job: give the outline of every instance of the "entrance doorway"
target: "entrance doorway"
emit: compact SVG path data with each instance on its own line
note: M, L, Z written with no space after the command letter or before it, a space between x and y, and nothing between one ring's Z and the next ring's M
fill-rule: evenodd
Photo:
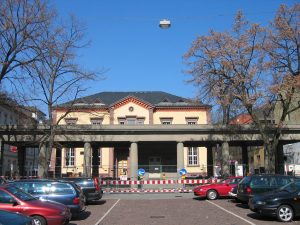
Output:
M162 170L161 159L161 157L155 156L156 157L152 156L153 157L149 157L149 178L159 178Z
M121 179L122 180L127 180L128 172L128 156L129 152L128 149L115 149L115 175L116 177Z

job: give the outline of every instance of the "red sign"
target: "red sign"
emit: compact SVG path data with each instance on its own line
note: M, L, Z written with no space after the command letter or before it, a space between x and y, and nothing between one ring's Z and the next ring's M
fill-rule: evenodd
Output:
M16 153L17 151L17 146L10 146L10 151Z

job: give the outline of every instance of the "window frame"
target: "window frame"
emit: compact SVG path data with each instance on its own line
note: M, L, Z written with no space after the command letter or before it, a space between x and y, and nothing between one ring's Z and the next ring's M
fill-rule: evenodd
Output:
M64 119L66 124L67 125L76 125L78 120L78 118L66 118Z
M187 166L192 167L199 166L199 154L198 147L194 147L194 146L192 147L188 147L187 152Z
M75 162L76 157L76 153L75 148L65 148L65 152L64 157L65 155L64 165L65 167L72 168L76 166L76 160ZM73 158L73 165L71 165L70 161L71 163ZM73 156L72 154L73 151ZM70 155L71 152L71 157Z
M171 125L173 121L173 117L161 117L160 120L161 124L164 125Z
M93 117L95 118L90 118L90 121L91 125L102 125L103 121L103 118L97 118Z
M196 117L186 117L185 120L186 120L186 124L190 125L194 125L198 124L198 119L200 118Z

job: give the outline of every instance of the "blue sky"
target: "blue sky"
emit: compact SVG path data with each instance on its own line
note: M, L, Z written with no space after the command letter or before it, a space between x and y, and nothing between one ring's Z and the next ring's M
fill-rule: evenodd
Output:
M236 12L241 9L250 21L266 24L272 19L279 5L283 3L291 5L297 1L291 0L208 0L204 1L200 0L94 0L85 1L80 0L56 0L51 2L62 17L72 13L87 26L87 39L92 40L89 48L80 51L79 62L86 68L93 70L108 70L105 74L106 80L88 83L89 90L83 95L88 95L104 91L163 91L183 97L192 98L196 96L196 89L190 84L184 82L190 77L184 74L185 67L182 57L189 48L193 40L199 35L205 35L211 29L219 31L230 29ZM165 30L158 28L159 20L165 18L170 19L172 24L170 29Z

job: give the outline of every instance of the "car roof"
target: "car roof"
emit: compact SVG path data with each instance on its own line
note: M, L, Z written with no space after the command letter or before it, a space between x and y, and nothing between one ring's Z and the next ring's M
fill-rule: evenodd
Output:
M252 174L254 175L250 175L246 177L267 177L271 176L276 177L287 177L296 178L296 177L291 175L277 174Z
M56 180L51 179L21 179L19 180L15 180L12 182L52 182Z

